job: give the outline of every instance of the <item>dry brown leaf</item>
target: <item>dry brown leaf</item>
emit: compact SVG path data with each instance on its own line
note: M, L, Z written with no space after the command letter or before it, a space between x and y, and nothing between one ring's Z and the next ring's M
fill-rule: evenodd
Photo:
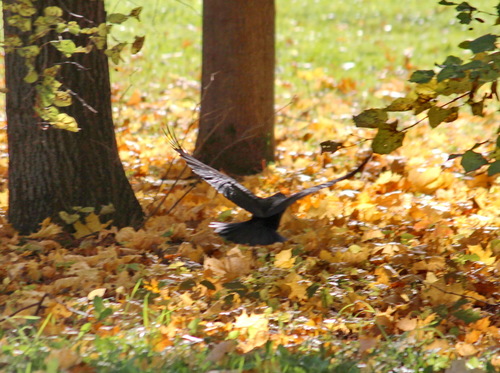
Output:
M225 256L220 259L209 257L205 258L204 266L205 270L226 281L230 281L238 277L247 275L250 272L253 260L252 259L251 252L242 252L237 245L229 251Z
M417 319L413 318L413 319L406 317L397 321L396 326L401 330L406 332L409 331L415 330L417 326Z
M210 351L207 356L207 360L209 361L216 362L221 362L223 358L234 351L237 345L237 342L233 340L226 340L228 341L223 341L215 345Z
M457 342L455 346L455 348L459 355L464 356L469 356L473 355L477 353L477 350L472 344L464 342Z
M50 218L47 218L43 220L41 224L41 228L36 232L29 235L28 237L34 239L48 239L58 235L59 234L63 231L62 227L53 223L52 223Z
M60 370L64 371L80 363L81 361L81 356L76 352L69 348L64 348L60 349L51 349L49 355L45 359L45 363L49 365L49 362L57 360L57 366Z

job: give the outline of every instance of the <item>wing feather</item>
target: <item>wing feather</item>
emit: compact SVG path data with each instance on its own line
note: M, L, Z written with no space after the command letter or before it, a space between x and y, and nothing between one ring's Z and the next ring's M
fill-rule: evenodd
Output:
M263 214L262 209L262 198L256 196L249 190L232 178L222 173L198 160L186 152L176 144L172 144L174 149L187 163L193 172L213 187L226 198L242 208L255 215L260 216Z
M283 211L288 207L298 200L306 196L314 193L324 188L330 187L339 182L350 178L363 169L370 159L371 159L372 155L371 154L355 169L340 177L336 179L308 188L296 193L281 201L270 209L267 213L271 215Z

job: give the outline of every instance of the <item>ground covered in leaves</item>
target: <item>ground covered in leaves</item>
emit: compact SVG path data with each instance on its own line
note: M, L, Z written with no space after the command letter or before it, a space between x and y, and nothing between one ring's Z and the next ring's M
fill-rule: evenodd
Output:
M358 372L469 371L494 372L499 366L500 182L482 173L464 176L458 161L447 161L453 143L467 149L495 127L494 113L480 120L481 131L466 125L478 120L465 114L458 122L440 131L417 130L408 138L402 151L391 156L375 156L362 174L297 202L285 214L279 231L289 240L266 247L248 247L225 242L208 227L210 221L241 221L248 216L204 183L197 183L170 148L157 123L171 124L189 151L193 148L196 124L191 126L196 84L180 80L157 102L144 101L138 91L117 106L117 131L121 155L138 197L149 217L143 229L117 228L101 223L92 209L73 211L82 217L70 235L47 219L37 233L21 238L7 223L3 215L0 233L0 368L9 371L156 371L201 372L223 368L248 372ZM279 112L277 128L278 160L261 174L243 178L242 183L259 195L268 196L278 191L290 193L341 175L358 164L366 154L367 145L358 139L369 138L371 133L357 131L332 115L332 104L338 117L354 114L349 98L326 94L310 100L296 98ZM355 130L353 146L334 154L320 154L319 142L326 139L344 139ZM6 180L6 156L1 158L0 172ZM2 183L1 204L6 210L6 189ZM403 89L398 85L381 87L382 91Z

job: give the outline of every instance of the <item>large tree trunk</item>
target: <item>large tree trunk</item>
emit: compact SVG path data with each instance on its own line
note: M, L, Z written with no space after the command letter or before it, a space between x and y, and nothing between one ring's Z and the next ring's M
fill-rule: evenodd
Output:
M247 174L261 171L264 163L274 159L274 79L275 57L274 35L275 31L275 9L274 0L203 0L203 43L202 94L199 133L195 154L204 162L234 174Z
M139 225L143 218L143 213L123 170L118 154L111 111L108 59L102 50L93 49L89 54L76 54L63 65L60 81L80 97L73 99L73 104L62 110L75 118L81 130L76 133L40 125L41 121L34 111L34 86L23 81L26 74L25 61L15 52L7 53L5 57L6 85L8 90L6 103L7 111L9 154L9 222L22 233L33 232L45 217L57 218L59 211L69 211L75 206L99 208L111 203L117 211L103 217L112 220L116 226ZM35 4L39 13L47 6L62 6L65 12L64 16L79 23L83 28L106 22L103 0L92 1L72 0L59 1L38 0ZM39 71L63 60L62 55L49 45L38 57L37 66ZM8 26L8 12L4 12L5 35L19 35L26 42L30 33L21 34L18 29ZM77 41L87 43L81 36Z

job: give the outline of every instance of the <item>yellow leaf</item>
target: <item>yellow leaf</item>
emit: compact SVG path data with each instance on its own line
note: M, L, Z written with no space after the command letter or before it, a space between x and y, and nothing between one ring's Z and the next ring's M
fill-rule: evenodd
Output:
M307 286L301 276L296 273L292 272L283 279L280 283L286 287L289 292L288 297L293 300L301 300L306 299L307 295Z
M59 234L62 232L62 227L52 223L50 218L47 218L43 220L41 224L41 228L36 232L28 236L30 238L35 239L39 239L50 238Z
M276 255L275 263L275 267L280 268L287 269L292 268L295 263L296 258L292 258L292 251L293 250L289 249L287 250L283 250L277 254Z
M476 254L479 258L481 262L487 265L491 265L495 262L495 258L493 255L492 250L488 249L483 250L481 246L479 245L470 245L469 244L468 249L471 254Z
M474 329L485 332L490 326L491 322L489 318L490 317L484 317L471 324L471 325Z
M94 300L95 297L100 297L101 299L104 295L106 291L106 288L97 288L99 289L95 289L88 293L87 298L90 300Z
M383 238L384 236L384 234L378 229L370 229L364 233L361 240L364 242L365 241L372 240L370 239Z
M63 113L58 113L57 116L56 121L51 123L54 127L61 129L67 130L72 132L76 132L80 131L80 129L75 119L67 114Z
M379 284L389 285L390 283L390 278L391 274L387 269L382 266L380 266L375 269L375 274L377 277L377 283L373 283L373 286L377 286Z
M268 319L262 314L252 314L249 316L244 310L241 315L237 317L234 323L234 328L241 331L241 337L239 341L238 348L244 353L248 352L257 347L264 345L269 340L269 334Z
M457 283L447 285L443 279L441 279L435 282L432 282L432 286L429 286L427 290L424 291L423 296L430 301L431 305L452 304L459 300L463 292L463 288L461 284Z
M98 216L94 213L90 213L85 219L85 224L78 220L73 225L76 231L73 235L77 239L81 238L92 233L100 231L108 226L112 222L108 222L104 224L101 223Z
M335 263L336 261L336 259L334 255L332 255L332 253L324 249L320 251L319 256L320 259L326 261L330 263Z
M454 182L454 175L448 172L443 172L440 167L431 167L423 170L423 169L416 167L411 169L408 174L408 179L413 189L418 192L427 193L432 193L438 189L447 188Z

